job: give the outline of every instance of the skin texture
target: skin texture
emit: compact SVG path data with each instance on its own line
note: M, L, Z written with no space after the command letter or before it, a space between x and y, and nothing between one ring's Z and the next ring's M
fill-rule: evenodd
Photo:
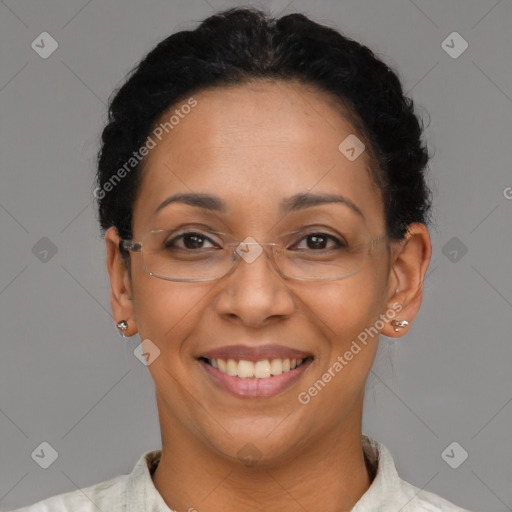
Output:
M140 253L130 253L131 276L120 257L116 228L106 232L107 266L111 283L111 304L115 320L128 320L128 337L138 333L141 340L149 338L162 352L148 368L155 383L162 438L162 458L152 480L170 509L206 511L350 510L371 485L361 446L361 423L365 383L375 356L379 335L374 338L305 406L296 397L317 381L357 337L397 303L403 308L395 318L410 322L397 333L387 321L381 331L386 337L404 336L421 306L423 280L431 258L431 243L427 228L422 224L410 224L406 240L381 243L359 273L342 280L319 282L283 279L264 255L249 264L242 260L232 273L216 281L188 283L166 281L145 274ZM160 228L173 221L213 224L217 230L230 233L240 241L250 236L261 242L272 242L277 234L307 225L331 225L338 218L375 238L386 232L382 199L367 170L369 159L365 152L352 163L338 149L339 143L356 130L322 93L295 82L262 82L203 91L193 95L198 104L147 156L133 217L134 240L139 241L149 229ZM198 355L219 346L239 344L255 345L273 343L308 351L316 357L293 387L271 398L237 398L216 386L197 362ZM277 210L281 199L307 191L341 194L353 201L364 213L364 222L344 204L327 204L283 216ZM212 214L185 204L170 204L154 218L153 211L162 200L177 192L215 193L227 202L228 212ZM251 442L261 455L257 463L247 465L238 452Z

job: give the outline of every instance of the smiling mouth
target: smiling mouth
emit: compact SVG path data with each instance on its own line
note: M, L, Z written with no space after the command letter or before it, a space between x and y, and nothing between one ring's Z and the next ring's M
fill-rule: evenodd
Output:
M309 360L313 360L312 355L303 359L292 359L286 358L264 359L255 362L242 359L241 360L216 358L208 359L203 356L198 359L204 362L223 373L233 377L238 377L242 379L268 379L286 373L293 371Z

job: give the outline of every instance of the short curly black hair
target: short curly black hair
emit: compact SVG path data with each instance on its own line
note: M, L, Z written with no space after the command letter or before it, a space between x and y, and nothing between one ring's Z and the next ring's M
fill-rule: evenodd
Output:
M323 92L337 103L363 138L372 162L377 164L373 170L373 177L383 196L386 227L391 237L400 241L405 235L409 224L415 222L429 225L432 200L425 174L429 157L427 148L422 138L424 128L422 120L415 115L413 101L404 95L399 77L367 47L341 34L334 29L317 23L299 13L289 14L277 19L260 10L252 8L232 8L207 17L196 29L178 32L168 37L151 50L129 74L125 83L115 91L110 102L108 123L103 131L94 194L98 201L99 222L103 231L114 225L122 238L132 239L132 211L140 183L143 160L134 164L133 169L126 173L126 164L144 143L153 128L168 110L194 93L210 88L243 84L258 80L295 80ZM113 176L124 166L123 179Z

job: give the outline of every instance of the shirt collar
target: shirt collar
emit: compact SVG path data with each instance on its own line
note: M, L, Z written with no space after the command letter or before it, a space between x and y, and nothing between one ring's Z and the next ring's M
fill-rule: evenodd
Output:
M127 506L127 512L137 512L141 510L149 512L175 512L169 508L156 488L152 480L152 474L160 462L161 450L153 450L145 453L140 457L128 478L126 486L126 494L125 499Z
M375 476L369 488L352 509L352 512L371 512L379 510L379 505L393 499L400 490L400 479L396 470L394 462L390 452L385 445L363 434L362 439L363 451L366 459L373 469ZM149 512L174 512L166 504L154 485L151 476L160 461L161 449L145 452L140 458L128 477L125 493L126 493L127 512L135 512L142 510Z
M362 435L362 445L365 456L376 472L375 477L369 488L355 505L351 512L371 512L381 510L381 506L386 503L393 504L393 499L400 495L400 478L398 474L391 454L387 447L382 443L373 439L366 435Z

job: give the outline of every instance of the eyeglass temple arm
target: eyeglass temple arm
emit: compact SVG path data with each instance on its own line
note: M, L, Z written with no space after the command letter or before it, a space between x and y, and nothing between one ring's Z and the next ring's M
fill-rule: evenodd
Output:
M119 245L119 249L124 249L130 251L139 252L142 248L142 244L138 242L134 242L129 240L120 240Z

